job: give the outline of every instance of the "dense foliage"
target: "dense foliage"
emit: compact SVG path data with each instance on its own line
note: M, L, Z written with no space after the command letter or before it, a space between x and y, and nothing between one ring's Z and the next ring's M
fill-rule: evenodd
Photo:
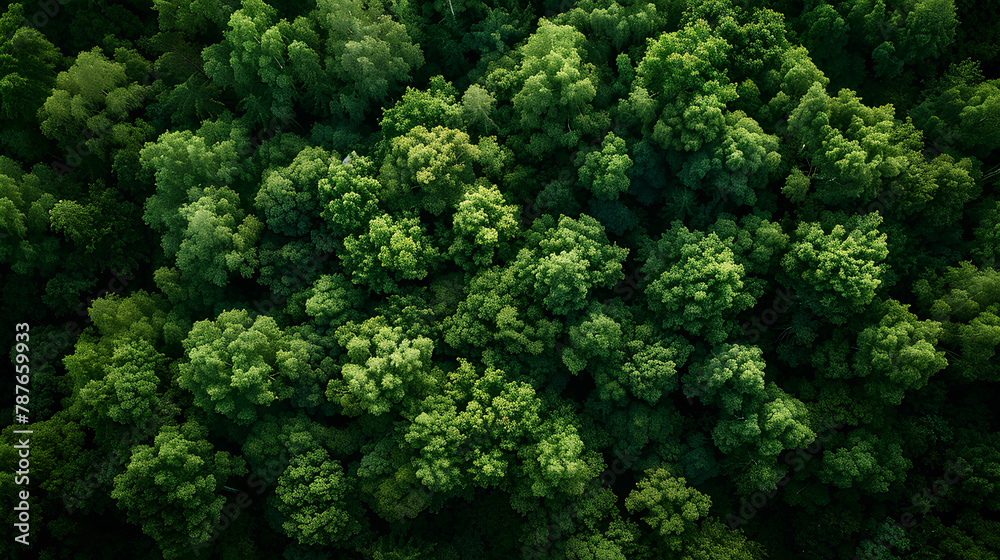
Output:
M15 429L31 429L31 545L4 539L0 552L22 559L434 559L713 560L888 558L991 560L1000 559L1000 421L994 411L1000 374L1000 196L1000 15L987 0L531 0L392 0L17 0L0 12L0 324L12 350L15 323L31 324L30 423L4 427L0 451L5 466L17 462ZM6 466L0 474L4 497L23 489Z

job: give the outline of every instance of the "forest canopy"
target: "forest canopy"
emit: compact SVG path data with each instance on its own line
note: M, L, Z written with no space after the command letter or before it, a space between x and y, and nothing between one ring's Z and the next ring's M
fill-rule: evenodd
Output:
M1000 13L986 0L530 0L308 0L15 0L0 11L0 317L16 388L0 440L0 484L14 532L0 547L5 557L43 560L166 559L550 559L555 560L1000 559L1000 421L994 412L1000 373L1000 197Z

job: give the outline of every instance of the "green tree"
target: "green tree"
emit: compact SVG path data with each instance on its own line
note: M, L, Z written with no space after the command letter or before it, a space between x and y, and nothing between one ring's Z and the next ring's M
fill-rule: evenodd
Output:
M544 417L543 402L532 386L523 382L511 382L504 370L488 366L483 373L466 360L459 359L459 369L448 376L447 390L466 403L458 415L460 433L466 434L472 445L466 458L472 463L468 471L473 484L483 488L495 487L508 488L519 455L524 462L539 458L538 449L526 450L526 445L540 437ZM526 481L522 486L530 495L538 471L539 463L523 467ZM539 481L538 489L545 493L547 487Z
M420 398L422 393L435 385L435 375L431 361L434 345L433 341L424 337L410 339L404 336L402 328L389 326L383 316L376 316L359 323L349 322L336 330L337 343L347 351L342 360L339 376L335 376L329 383L326 392L328 400L344 407L345 413L354 416L367 412L376 416L389 412L393 405L400 403L405 397Z
M901 124L895 119L892 105L875 108L865 107L854 92L844 89L835 97L830 97L820 83L812 85L797 106L792 110L788 120L788 134L805 147L798 150L807 159L816 198L826 204L843 204L857 200L870 201L884 188L888 181L900 175L915 157L907 142L893 141L898 137L915 133L910 123Z
M752 205L757 202L756 190L761 190L767 183L768 177L777 171L781 158L777 150L779 141L775 136L766 134L756 122L741 111L726 112L724 119L725 128L723 133L716 139L706 143L696 151L685 157L683 164L678 165L678 153L674 152L671 159L681 181L686 187L696 190L711 188L716 192L720 192L738 204Z
M571 416L555 415L542 422L534 436L532 444L521 449L518 454L522 460L520 469L531 483L531 491L534 496L544 496L553 497L557 492L574 496L582 494L587 483L598 475L602 466L599 457L595 451L586 449ZM500 419L502 423L513 414L504 410L506 415Z
M106 187L104 179L91 183L88 195L77 200L59 200L48 212L52 230L60 233L73 243L74 253L67 257L67 265L71 268L93 270L99 263L117 270L136 270L141 262L150 260L137 247L147 246L152 239L147 228L143 227L141 206L134 203L116 186Z
M332 155L320 147L310 147L299 152L291 164L285 167L270 170L265 173L261 187L254 200L255 205L264 215L270 230L283 235L292 236L302 236L314 229L320 209L318 187L319 180L328 178Z
M971 428L963 427L958 429L956 438L958 456L964 458L970 470L964 473L961 483L950 488L958 495L949 496L948 500L954 500L958 503L973 505L980 510L1000 511L1000 498L996 493L1000 485L1000 448L995 447L1000 437L997 433L985 434Z
M81 292L93 292L97 281L95 275L76 272L69 273L61 272L47 282L43 302L51 308L60 311L71 311L78 305L78 299Z
M724 559L729 560L757 560L768 557L764 547L760 544L752 540L748 540L741 530L733 530L725 525L716 518L710 517L701 522L697 539L688 548L688 557L694 560Z
M421 403L422 412L415 416L405 432L404 439L419 455L411 460L417 478L424 484L436 491L447 492L464 485L462 469L463 450L461 449L466 437L461 430L456 407L450 399L439 396L430 396Z
M476 145L470 144L468 135L459 130L437 126L430 130L418 125L402 136L391 139L389 152L381 169L380 180L392 193L386 201L402 208L406 207L412 190L420 189L416 196L422 208L437 216L451 208L460 200L468 185L472 184L475 178L473 164L480 156L480 150Z
M170 121L172 128L187 128L207 118L217 117L225 106L219 100L223 91L213 83L202 67L201 53L204 45L200 44L198 37L225 28L233 11L232 7L221 3L210 7L199 1L188 3L175 0L156 0L151 8L156 11L159 31L149 39L154 49L163 53L154 64L163 74L168 87L157 99L158 103L150 109L156 122Z
M719 239L730 244L734 250L734 256L737 262L743 265L748 277L745 282L750 285L759 283L758 279L750 277L750 275L765 276L779 266L781 259L789 248L789 237L784 231L780 224L767 219L765 213L756 213L740 218L738 222L728 217L721 217L707 229L717 235Z
M949 154L941 153L928 162L922 162L909 168L900 178L899 182L903 193L899 204L901 210L919 224L912 231L926 238L933 239L939 237L941 228L952 228L966 213L968 204L978 198L982 191L976 179L978 175L973 158L964 158L957 160Z
M579 324L572 324L567 328L569 347L562 351L561 360L574 376L585 370L595 378L599 398L620 401L626 398L626 391L654 406L666 394L677 388L678 371L685 363L693 348L680 337L660 336L649 323L635 324L635 318L628 312L593 306Z
M632 513L640 513L643 521L650 526L664 542L668 548L676 553L681 552L694 538L697 533L699 519L707 516L711 505L711 498L686 485L686 478L673 476L670 470L663 468L645 470L637 486L625 500L626 508Z
M914 291L918 296L922 310L933 319L940 321L944 329L940 336L941 347L962 349L957 355L949 354L949 372L964 380L998 380L996 369L989 365L1000 342L1000 313L996 313L996 305L1000 300L1000 274L993 268L979 269L970 262L962 262L959 266L949 268L929 279L923 279L914 283Z
M149 342L141 337L131 340L124 340L116 346L110 362L106 367L103 379L92 380L79 392L79 398L91 408L87 411L96 419L109 418L119 423L129 425L137 424L151 415L159 401L158 394L162 385L161 379L166 378L167 357L155 350Z
M358 310L365 300L364 293L356 287L342 273L337 273L330 275L323 275L313 283L311 295L305 303L305 312L315 320L318 327L335 329L350 321L359 321L364 319Z
M712 433L716 445L727 457L726 465L741 488L750 490L773 489L783 470L774 459L783 450L805 445L816 437L807 425L808 411L802 402L783 391L773 381L765 384L762 351L757 347L726 344L715 348L712 356L703 363L689 368L689 372L682 380L686 385L698 388L699 398L722 409L723 413Z
M455 238L448 249L448 255L458 264L467 270L492 265L495 257L500 254L506 253L505 246L513 241L519 232L516 218L517 207L507 203L503 195L494 185L477 181L475 189L465 193L457 206L453 221L453 230Z
M599 199L610 200L617 199L620 194L628 191L630 183L627 173L633 164L627 152L625 141L617 137L613 132L609 132L603 140L600 151L589 153L579 152L576 163L579 167L580 182Z
M656 32L665 29L672 29L678 26L683 5L666 5L662 6L613 1L609 2L582 1L575 4L573 8L557 17L557 21L567 23L581 30L591 44L608 43L617 51L628 51L627 47L641 45L643 38L654 36Z
M557 221L547 215L535 221L527 236L526 246L519 253L513 267L524 285L532 286L537 297L541 298L546 308L557 314L565 315L586 307L586 299L591 290L600 287L611 288L621 277L621 264L628 255L629 249L609 244L604 228L593 218L582 213L578 220L562 215Z
M906 474L913 465L912 461L903 455L900 438L895 434L883 432L877 435L865 428L858 428L844 436L844 440L830 444L831 449L823 454L818 473L821 481L826 484L832 484L840 488L857 488L868 493L885 493L898 486L906 479Z
M45 99L51 92L56 82L55 66L61 57L56 47L40 32L20 25L25 8L20 3L12 3L0 17L0 97L0 113L7 124L4 131L0 136L0 144L22 158L34 158L40 155L43 139L39 133L37 115Z
M839 80L852 80L857 67L865 67L858 54L848 51L848 44L851 38L851 27L836 10L834 7L825 3L818 3L805 13L798 23L805 28L802 34L803 44L809 51L810 57Z
M463 352L468 351L481 352L495 344L512 354L527 353L538 355L552 346L559 330L558 322L552 319L549 313L541 304L529 302L526 296L532 286L518 276L514 266L503 268L495 265L491 268L484 269L470 279L466 297L459 302L454 313L443 320L444 340L449 346Z
M316 74L313 98L323 99L322 83L329 79L335 86L335 94L328 102L331 113L348 114L353 121L361 121L365 112L375 104L385 101L397 88L399 83L411 80L410 74L424 63L424 57L419 46L413 43L408 29L385 13L381 2L364 3L360 0L319 0L314 11L308 14L316 33L302 43L317 43L317 51L322 52L326 77ZM311 56L311 68L317 68L318 64Z
M177 267L196 286L204 282L223 288L228 283L230 274L238 273L245 278L251 277L258 264L256 244L263 226L254 214L247 215L240 206L239 196L229 188L208 187L199 199L180 208L180 216L188 222L177 252Z
M996 552L997 544L993 532L997 529L996 522L989 521L971 512L963 512L955 522L944 522L938 515L927 514L921 521L923 529L920 533L910 533L894 541L898 544L907 543L914 558L927 559L958 558L974 560L993 560L997 558ZM892 538L895 531L888 531L887 537Z
M325 546L343 543L362 530L362 525L358 520L364 517L356 501L348 499L356 492L339 461L331 459L325 449L315 449L295 456L279 478L277 488L272 499L278 512L282 515L281 527L286 535L295 539L301 544Z
M0 260L11 265L11 270L20 275L27 275L36 270L47 276L53 274L58 267L60 259L59 240L51 234L51 220L49 212L57 203L57 197L42 188L45 181L55 181L55 172L36 166L36 173L23 174L20 169L6 170L12 177L0 172L0 235Z
M931 91L921 103L911 111L914 124L924 132L930 148L939 151L957 150L961 154L967 154L983 159L998 146L998 141L990 132L1000 118L1000 83L996 80L984 80L977 61L969 60L962 64L955 64L946 76L942 77L939 87Z
M431 78L427 91L408 87L400 100L392 108L383 108L383 115L379 123L385 138L391 139L404 135L420 125L427 130L432 130L439 126L446 128L460 129L463 121L463 106L456 102L457 90L440 75Z
M205 63L204 72L221 88L233 87L241 99L241 108L246 110L250 126L267 122L272 117L291 119L293 114L292 105L295 97L293 77L298 65L285 70L285 65L290 65L291 52L295 47L289 44L295 35L287 21L275 22L276 9L261 0L246 0L228 19L228 28L223 33L225 38L222 42L206 47L202 54ZM311 53L314 59L317 53Z
M877 230L883 219L876 212L862 216L852 216L843 224L834 225L828 234L820 223L800 222L794 234L791 249L781 260L782 270L787 274L785 282L793 287L805 305L834 324L841 325L874 299L876 291L881 285L886 266L880 264L887 256L886 235Z
M371 434L368 441L362 446L361 451L363 455L356 467L357 478L362 497L370 509L386 521L393 522L416 517L420 511L427 508L430 504L426 491L419 491L414 488L418 484L414 469L409 464L409 449L396 432L391 429L392 419L384 415L377 425L386 431L380 434Z
M723 39L712 36L712 30L702 19L671 33L665 33L649 45L643 58L639 63L629 100L631 107L643 126L643 133L664 148L681 151L697 151L703 143L713 141L724 132L725 124L723 111L728 103L737 98L735 85L729 83L722 69L732 47Z
M353 152L348 157L347 163L332 161L327 176L320 178L316 187L321 210L320 215L334 236L360 235L367 231L369 222L380 214L378 205L381 198L387 193L377 178L376 164L369 158Z
M439 250L426 235L426 228L412 212L408 212L404 217L397 219L390 215L382 215L371 220L367 232L359 236L349 236L344 240L345 250L341 257L345 268L352 271L351 282L364 285L377 293L392 293L400 290L398 281L423 279L434 269L440 260Z
M125 472L115 477L114 486L111 495L127 513L130 521L142 527L143 531L157 542L165 558L183 558L188 556L192 544L206 541L211 534L211 523L217 519L226 500L224 496L217 494L230 476L246 475L247 471L244 461L224 451L213 452L213 445L206 440L207 430L192 420L180 426L164 426L156 436L153 445L139 445L133 451Z
M202 198L209 187L222 187L229 183L235 184L240 173L240 148L247 148L249 132L233 124L230 115L214 123L206 123L195 133L190 131L168 132L161 135L155 143L149 143L140 153L140 159L145 170L153 172L157 191L145 201L143 220L153 229L162 235L161 245L167 257L176 256L190 221L181 214L181 208ZM217 134L222 138L212 138Z
M894 522L890 516L883 521L877 524L870 521L867 524L875 541L867 540L856 548L855 552L865 560L888 559L896 557L892 549L905 553L910 547L910 539L906 537L905 528Z
M126 297L111 294L93 301L87 313L94 326L84 330L77 339L72 352L63 359L74 395L82 392L85 387L90 386L80 403L95 406L101 413L89 413L82 416L92 427L104 424L103 420L108 417L125 424L136 414L140 414L157 400L157 391L150 384L165 388L167 379L158 377L165 372L165 359L156 348L168 338L164 336L168 331L184 330L184 324L167 314L165 302L161 296L138 290Z
M898 7L879 0L854 0L837 6L845 18L847 25L858 32L856 42L862 55L874 59L876 77L883 79L896 77L903 70L903 66L929 62L939 57L955 39L958 22L956 18L956 3L949 0L931 0Z
M905 390L916 390L925 386L931 375L945 368L948 364L944 350L937 350L938 339L944 331L937 321L918 321L916 316L908 312L908 306L904 306L892 299L879 306L884 313L878 324L867 327L858 336L857 342L859 349L854 364L855 374L866 378L865 391L868 398L896 405L901 404Z
M153 75L153 66L133 49L120 47L115 50L113 62L107 58L99 46L89 51L80 52L69 69L56 75L56 85L38 112L41 130L47 136L58 141L60 147L70 150L66 162L70 168L80 165L85 157L91 153L112 163L119 176L132 181L139 170L139 151L154 132L153 127L142 119L131 118L139 108L149 103L161 86L160 82L150 80Z
M194 393L194 403L208 411L224 415L239 425L249 425L257 420L260 405L267 407L276 401L290 398L294 392L293 385L315 375L310 364L311 344L283 333L272 317L262 316L252 319L246 310L233 310L220 313L216 320L197 321L183 343L187 359L180 364L179 386Z
M252 426L242 445L242 450L251 472L258 473L265 484L270 485L282 474L293 456L321 448L328 450L336 456L346 455L358 451L363 443L364 437L359 426L355 425L343 430L326 426L312 419L302 410L283 412L277 415L267 414ZM248 480L252 484L256 483L252 480Z
M651 309L661 317L663 328L669 331L680 329L704 337L711 344L717 344L735 332L737 325L733 319L736 314L753 306L759 294L744 289L745 268L737 262L732 250L714 233L705 234L699 231L689 231L680 221L675 221L658 241L639 253L645 257L644 271L652 278L645 289Z
M537 157L560 146L567 148L575 147L584 134L595 134L602 124L594 120L588 107L596 96L597 74L594 65L586 61L585 36L571 26L556 25L543 18L535 32L518 51L520 61L514 77L517 91L512 100L522 128L530 133L529 153Z
M497 99L488 91L477 84L471 84L462 96L461 101L461 115L469 128L484 133L499 130L499 127L491 117Z

